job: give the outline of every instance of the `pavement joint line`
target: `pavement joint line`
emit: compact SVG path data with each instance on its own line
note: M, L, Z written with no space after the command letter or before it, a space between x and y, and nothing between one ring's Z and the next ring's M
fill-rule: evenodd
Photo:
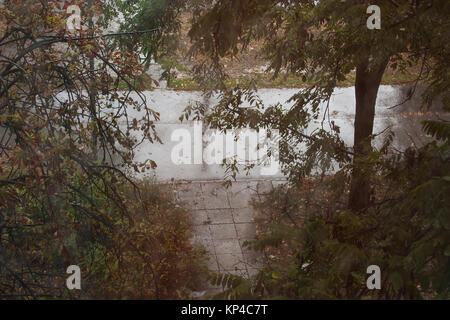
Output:
M194 224L193 226L210 225L215 225L213 226L222 225L232 225L230 224L237 225L250 224L254 224L254 222L222 222L217 223L211 222L212 223L207 222L209 223Z
M219 271L220 271L220 267L218 258L217 257L216 247L214 241L214 236L213 238L212 233L208 225L208 229L210 230L210 237L212 244L213 252L214 250L213 256L213 260L215 260L218 270Z
M238 242L239 247L240 249L240 253L244 259L244 253L243 249L239 240L239 236L240 238L236 225L236 223L233 212L233 208L231 208L231 216L232 218L233 224L235 229ZM249 278L249 272L246 264L244 263L246 273ZM231 207L231 203L230 200L229 195L227 192L227 197ZM248 185L247 186L248 188Z
M285 182L285 179L247 179L234 181L229 189L221 184L224 180L208 180L186 181L181 184L179 180L168 185L176 191L174 197L181 202L186 203L186 208L195 220L189 224L193 227L193 240L202 243L202 238L208 241L207 254L210 260L209 267L211 271L221 274L236 274L248 279L253 272L260 269L259 258L248 255L243 245L244 241L255 239L254 229L255 221L249 218L254 215L255 210L250 204L251 200L262 199L268 195L258 192L258 182L271 182L276 181ZM234 213L244 210L238 216ZM207 220L201 221L205 215Z

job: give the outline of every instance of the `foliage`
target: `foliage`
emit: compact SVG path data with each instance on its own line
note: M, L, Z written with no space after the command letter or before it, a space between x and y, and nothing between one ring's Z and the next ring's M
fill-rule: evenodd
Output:
M185 116L203 120L213 128L271 128L280 130L280 161L293 189L275 194L265 203L269 224L253 247L268 254L267 266L254 284L255 296L294 298L448 298L449 290L448 225L449 209L448 122L424 122L425 132L437 140L423 147L396 151L390 147L396 136L388 135L385 145L377 151L371 144L376 95L383 74L387 67L404 72L411 67L418 67L418 73L407 98L411 99L420 81L428 86L423 96L424 108L441 99L444 111L449 111L449 18L450 6L448 1L429 1L299 0L295 1L249 0L214 1L202 1L194 13L193 24L189 34L193 42L191 54L200 60L194 70L195 80L208 90L219 90L219 102L211 108L200 105L187 107ZM264 41L260 55L270 63L268 71L295 76L312 85L301 89L291 99L289 108L279 104L265 106L259 98L253 83L227 88L223 57L234 58L254 40ZM355 93L356 98L355 139L353 150L344 144L328 113L330 98L336 86L356 70ZM298 190L314 172L321 178L334 171L332 191L324 196L330 203L300 201L305 193ZM371 264L380 265L383 276L382 290L375 292L369 291L365 285L366 269ZM369 30L366 25L368 4L380 6L382 14L381 30ZM307 133L310 122L322 120L320 129ZM352 207L352 195L364 196L364 200ZM349 193L348 180L356 181ZM325 110L323 118L319 120L320 110ZM324 189L321 179L318 189ZM345 197L350 199L348 208Z
M344 193L335 187L345 185L340 174L327 178L323 181L307 180L296 186L284 186L277 189L263 202L256 205L260 212L259 224L262 234L249 246L264 253L267 264L253 284L255 297L269 298L306 299L448 299L450 295L450 219L450 199L448 195L450 191L450 147L448 143L438 145L435 141L418 150L410 150L403 155L384 158L379 154L379 174L376 181L378 185L371 208L356 214L342 206ZM381 290L369 290L366 285L366 268L370 265L380 265L382 282Z
M450 36L447 17L450 9L448 1L419 1L412 5L410 1L373 1L369 4L381 6L382 28L378 30L369 30L366 25L368 1L317 1L309 0L287 1L193 1L198 4L194 11L193 24L189 34L193 42L191 53L199 61L194 70L195 80L205 88L219 90L222 98L203 119L215 126L220 123L219 129L230 127L238 128L247 126L279 129L284 146L281 152L280 159L286 174L294 181L310 172L311 164L317 158L323 158L326 162L345 165L353 154L342 142L326 111L321 123L321 130L309 134L307 128L312 120L317 120L321 109L329 110L329 99L335 87L354 73L355 68L364 69L368 74L384 67L387 60L392 70L406 71L411 65L419 67L409 99L415 91L415 87L420 80L426 82L429 86L423 97L425 103L429 105L439 96L448 109L448 62L449 48L446 39ZM291 98L292 106L286 109L280 104L265 106L256 98L255 86L253 82L242 83L230 88L226 86L228 78L223 69L223 58L236 57L239 52L245 50L253 40L263 41L264 45L260 55L270 63L268 70L276 75L281 72L298 78L311 85L300 90ZM308 156L295 150L298 145L311 146ZM243 113L241 105L245 103L250 106ZM334 170L333 166L324 166L325 171ZM335 145L324 149L319 145Z
M125 181L120 181L124 186L115 191L120 194L114 198L122 202L116 203L103 193L104 189L108 189L113 177L105 174L102 179L87 179L83 173L72 174L65 185L61 185L49 195L37 187L33 189L28 185L16 186L16 193L21 196L10 207L2 210L2 224L0 280L0 298L44 298L135 299L172 299L187 298L192 290L196 289L204 272L202 265L203 254L189 243L190 235L187 212L176 206L173 200L167 197L160 187L148 182L141 183L138 190ZM74 293L66 289L65 280L68 276L64 271L71 263L80 266L82 274L82 290ZM125 206L133 214L129 216L122 215L120 206Z
M185 7L185 1L179 0L113 0L110 7L108 16L115 17L120 13L123 19L120 23L120 29L127 32L153 30L155 31L141 34L139 38L141 46L137 50L133 51L137 58L143 58L144 67L148 67L152 59L159 60L164 58L166 61L174 56L175 51L178 47L178 34L181 25L179 19L180 14ZM134 38L125 37L117 39L117 43L123 48L133 47L135 40ZM170 71L171 66L165 66Z
M157 165L150 159L142 163L134 162L134 150L143 141L160 142L153 124L160 116L148 107L144 96L133 84L143 70L134 55L111 44L102 27L90 17L102 15L102 2L80 1L61 2L60 1L8 1L0 7L0 292L0 298L183 298L195 284L198 252L188 244L189 235L185 212L175 207L175 203L148 185L137 186L131 179L131 172L142 172ZM77 3L82 9L82 28L73 34L66 31L66 6ZM66 269L72 263L82 268L82 291L74 293L65 289ZM142 44L136 40L129 49L133 51Z
M189 213L178 205L169 195L170 188L157 186L150 182L145 182L140 185L138 196L134 191L128 190L127 201L134 212L133 216L135 220L132 228L124 228L114 234L116 241L113 253L110 257L110 264L116 266L111 273L110 278L115 280L109 298L158 299L188 299L192 291L199 289L206 273L204 250L193 245L190 241L192 236L189 223Z

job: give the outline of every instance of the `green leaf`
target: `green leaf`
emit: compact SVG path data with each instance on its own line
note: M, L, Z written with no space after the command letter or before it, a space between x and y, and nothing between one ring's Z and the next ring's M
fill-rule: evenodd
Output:
M450 256L450 245L448 245L444 251L444 255L446 256Z
M392 284L395 290L399 290L403 285L403 278L401 274L399 272L395 271L391 273L390 273L388 278L390 283Z

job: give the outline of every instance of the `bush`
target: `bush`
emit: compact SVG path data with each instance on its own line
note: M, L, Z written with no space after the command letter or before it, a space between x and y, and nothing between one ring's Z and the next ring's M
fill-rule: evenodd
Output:
M129 228L121 228L115 235L116 243L107 260L114 267L109 275L109 280L114 280L108 287L108 298L159 299L180 299L190 297L190 293L200 287L203 275L207 269L203 263L204 259L204 250L194 247L189 240L191 236L188 223L189 219L188 212L177 205L160 187L148 182L140 183L140 196L127 189L127 194L128 203L134 211L134 224Z
M16 196L9 199L9 206L1 205L0 214L0 298L33 298L146 299L178 299L188 297L191 290L195 290L204 269L202 262L203 254L201 250L192 246L189 241L190 235L187 212L182 209L165 193L161 191L162 187L150 182L139 182L137 190L129 181L114 181L105 173L102 179L89 179L76 170L64 185L56 185L51 191L35 184L12 187ZM65 272L68 266L74 264L81 268L82 290L67 291L65 281L68 276ZM13 194L10 187L2 187L3 194Z
M264 298L317 299L448 299L450 295L450 151L448 139L442 143L433 142L418 150L409 148L402 156L386 157L373 153L371 157L378 157L377 174L373 180L376 187L370 208L359 212L346 210L344 200L346 191L345 176L340 174L322 179L302 180L300 184L277 188L266 200L256 205L261 214L258 220L260 231L258 239L250 244L254 249L262 251L266 258L266 265L253 284L254 295ZM365 283L369 276L366 272L369 265L378 265L381 270L381 290L369 290Z

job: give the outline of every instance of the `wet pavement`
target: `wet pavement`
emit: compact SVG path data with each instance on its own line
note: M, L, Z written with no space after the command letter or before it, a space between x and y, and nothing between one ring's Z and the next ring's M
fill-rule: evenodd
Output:
M261 254L248 248L245 244L255 238L257 231L255 221L257 214L251 204L252 200L261 200L277 185L286 182L282 180L259 180L251 179L234 182L231 187L225 188L220 181L197 181L174 183L173 188L177 198L185 208L191 212L191 225L194 236L192 241L204 246L208 253L207 267L215 273L237 275L248 279L256 275L262 266ZM220 292L222 288L205 283L204 296Z
M285 182L285 178L280 172L272 176L262 176L258 168L251 170L249 176L240 172L230 188L225 188L222 183L226 171L221 165L191 164L176 165L171 158L172 151L178 141L171 141L171 136L176 129L185 128L194 136L193 122L180 123L179 117L187 105L196 101L205 102L200 92L183 92L158 89L145 93L149 106L161 114L161 119L156 124L156 129L164 144L142 144L136 155L136 160L143 161L149 158L155 161L159 167L148 175L162 182L171 182L177 197L191 213L191 223L194 236L192 241L203 245L209 254L208 266L212 271L223 274L231 274L249 278L255 275L262 265L261 255L244 246L246 241L254 239L256 235L255 212L251 205L252 199L262 199L274 186ZM386 128L391 128L396 134L395 145L396 149L404 149L413 144L420 145L428 141L421 129L421 120L434 119L440 114L431 112L421 112L416 99L394 109L390 108L403 101L405 95L403 87L381 86L377 100L374 133L386 131L375 138L375 145L380 144L387 133ZM323 104L320 119L326 111L336 125L340 127L341 137L348 146L352 145L354 128L353 124L355 104L354 97L354 87L336 89L330 102L329 111ZM266 105L281 103L287 109L291 104L286 101L299 89L262 89L257 92ZM206 284L205 291L195 294L199 297L209 294L220 292L220 288ZM312 123L307 131L311 132L321 126L321 119ZM213 97L209 102L212 106L216 101Z
M161 139L163 144L143 143L136 152L136 160L143 161L149 158L155 161L158 165L157 169L147 174L156 177L159 181L182 180L219 180L224 178L225 170L221 165L189 164L176 165L171 159L172 153L179 141L172 141L172 135L176 129L186 129L190 134L192 150L194 148L195 134L193 121L180 122L179 118L183 111L190 103L206 101L200 92L189 92L157 89L144 93L147 99L149 107L160 113L161 117L160 121L156 122L156 129ZM397 86L381 86L378 94L374 126L374 134L378 134L374 142L375 146L381 146L388 132L387 128L391 128L395 132L394 147L400 150L405 149L412 144L421 145L426 142L427 138L421 130L421 121L427 119L437 119L439 113L434 110L420 111L418 97L398 107L392 109L390 108L404 101L407 91L405 87ZM352 146L354 130L354 112L355 108L354 87L336 88L330 101L328 111L325 104L321 106L321 113L317 119L311 123L306 133L310 132L321 127L323 116L325 112L330 116L329 120L334 122L339 128L341 137L348 147ZM286 109L293 105L287 100L300 89L259 89L258 94L266 106L281 103ZM240 179L264 179L268 178L261 174L260 167L250 170L249 175L241 171L236 178ZM211 107L217 102L217 98L213 97L207 101ZM283 178L283 174L279 172L269 178L273 179ZM329 130L327 118L323 129Z

